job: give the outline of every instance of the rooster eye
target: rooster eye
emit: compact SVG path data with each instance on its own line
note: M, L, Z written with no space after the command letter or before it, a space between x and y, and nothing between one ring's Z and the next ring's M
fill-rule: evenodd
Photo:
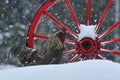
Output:
M63 33L61 32L58 34L63 35Z

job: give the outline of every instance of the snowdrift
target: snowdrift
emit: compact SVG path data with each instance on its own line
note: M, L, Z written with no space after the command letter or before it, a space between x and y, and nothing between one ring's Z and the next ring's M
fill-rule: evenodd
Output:
M8 69L0 70L0 80L120 80L120 64L112 62L113 61L101 60L89 60L85 61L77 62L74 63L58 65L46 65L34 66L18 68L14 68Z

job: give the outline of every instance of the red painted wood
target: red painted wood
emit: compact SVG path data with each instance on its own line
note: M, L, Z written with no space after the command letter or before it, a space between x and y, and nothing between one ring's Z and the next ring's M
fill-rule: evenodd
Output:
M102 55L98 53L97 56L102 59L105 60L107 58Z
M96 27L96 34L99 30L99 29L104 21L106 17L106 16L108 13L114 1L115 0L109 0L109 1L101 17L99 20L99 21Z
M76 43L70 40L65 39L64 43L74 45L76 45Z
M120 21L119 21L115 23L111 26L104 32L98 36L98 38L99 40L106 36L108 34L116 28L119 27L120 23Z
M67 63L71 63L72 62L78 58L80 54L77 54L74 56L69 60L68 61Z
M27 41L27 46L31 48L35 47L34 46L34 34L38 26L38 24L44 12L45 11L46 11L54 5L58 0L52 0L52 2L49 0L43 5L43 6L39 8L39 9L35 15L32 21L28 32Z
M87 16L86 14L87 20L87 24L89 27L90 23L91 11L91 0L87 0Z
M34 34L34 37L46 40L48 40L49 37L44 35L38 34Z
M108 52L116 55L120 55L120 51L113 50L105 49L101 48L100 51Z
M66 26L54 17L49 13L47 12L45 12L46 16L47 16L58 25L59 25L59 27L63 29L70 34L75 38L78 39L77 33L76 35L73 31L72 31Z
M64 54L73 53L71 52L76 52L78 50L75 48L73 49L69 49L71 50L64 51Z
M67 6L71 14L73 19L75 22L76 26L77 26L79 31L80 31L80 27L79 29L80 23L76 15L74 9L73 11L72 5L71 5L69 0L65 0Z
M113 39L106 41L101 42L101 44L108 44L120 42L120 38L116 38L118 39Z

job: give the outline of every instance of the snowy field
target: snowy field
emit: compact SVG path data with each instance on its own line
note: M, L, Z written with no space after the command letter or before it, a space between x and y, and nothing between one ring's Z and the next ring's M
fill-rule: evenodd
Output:
M1 66L5 68L2 70L0 70L0 80L120 80L120 64L112 62L113 61L97 60L88 60L86 61L76 62L74 63L58 65L52 65L36 66L27 67L17 68L13 68L13 66L11 66L11 70L9 65L9 67L3 66Z

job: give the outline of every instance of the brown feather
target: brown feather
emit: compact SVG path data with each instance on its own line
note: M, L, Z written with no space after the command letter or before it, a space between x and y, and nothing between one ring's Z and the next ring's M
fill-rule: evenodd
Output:
M64 49L64 45L59 36L59 34L63 31L59 31L57 32L50 36L50 37L43 47L44 48L42 48L38 50L29 48L22 46L16 46L12 48L11 49L9 53L9 55L10 63L21 66L28 66L33 65L48 64L58 64L60 61L62 57Z

